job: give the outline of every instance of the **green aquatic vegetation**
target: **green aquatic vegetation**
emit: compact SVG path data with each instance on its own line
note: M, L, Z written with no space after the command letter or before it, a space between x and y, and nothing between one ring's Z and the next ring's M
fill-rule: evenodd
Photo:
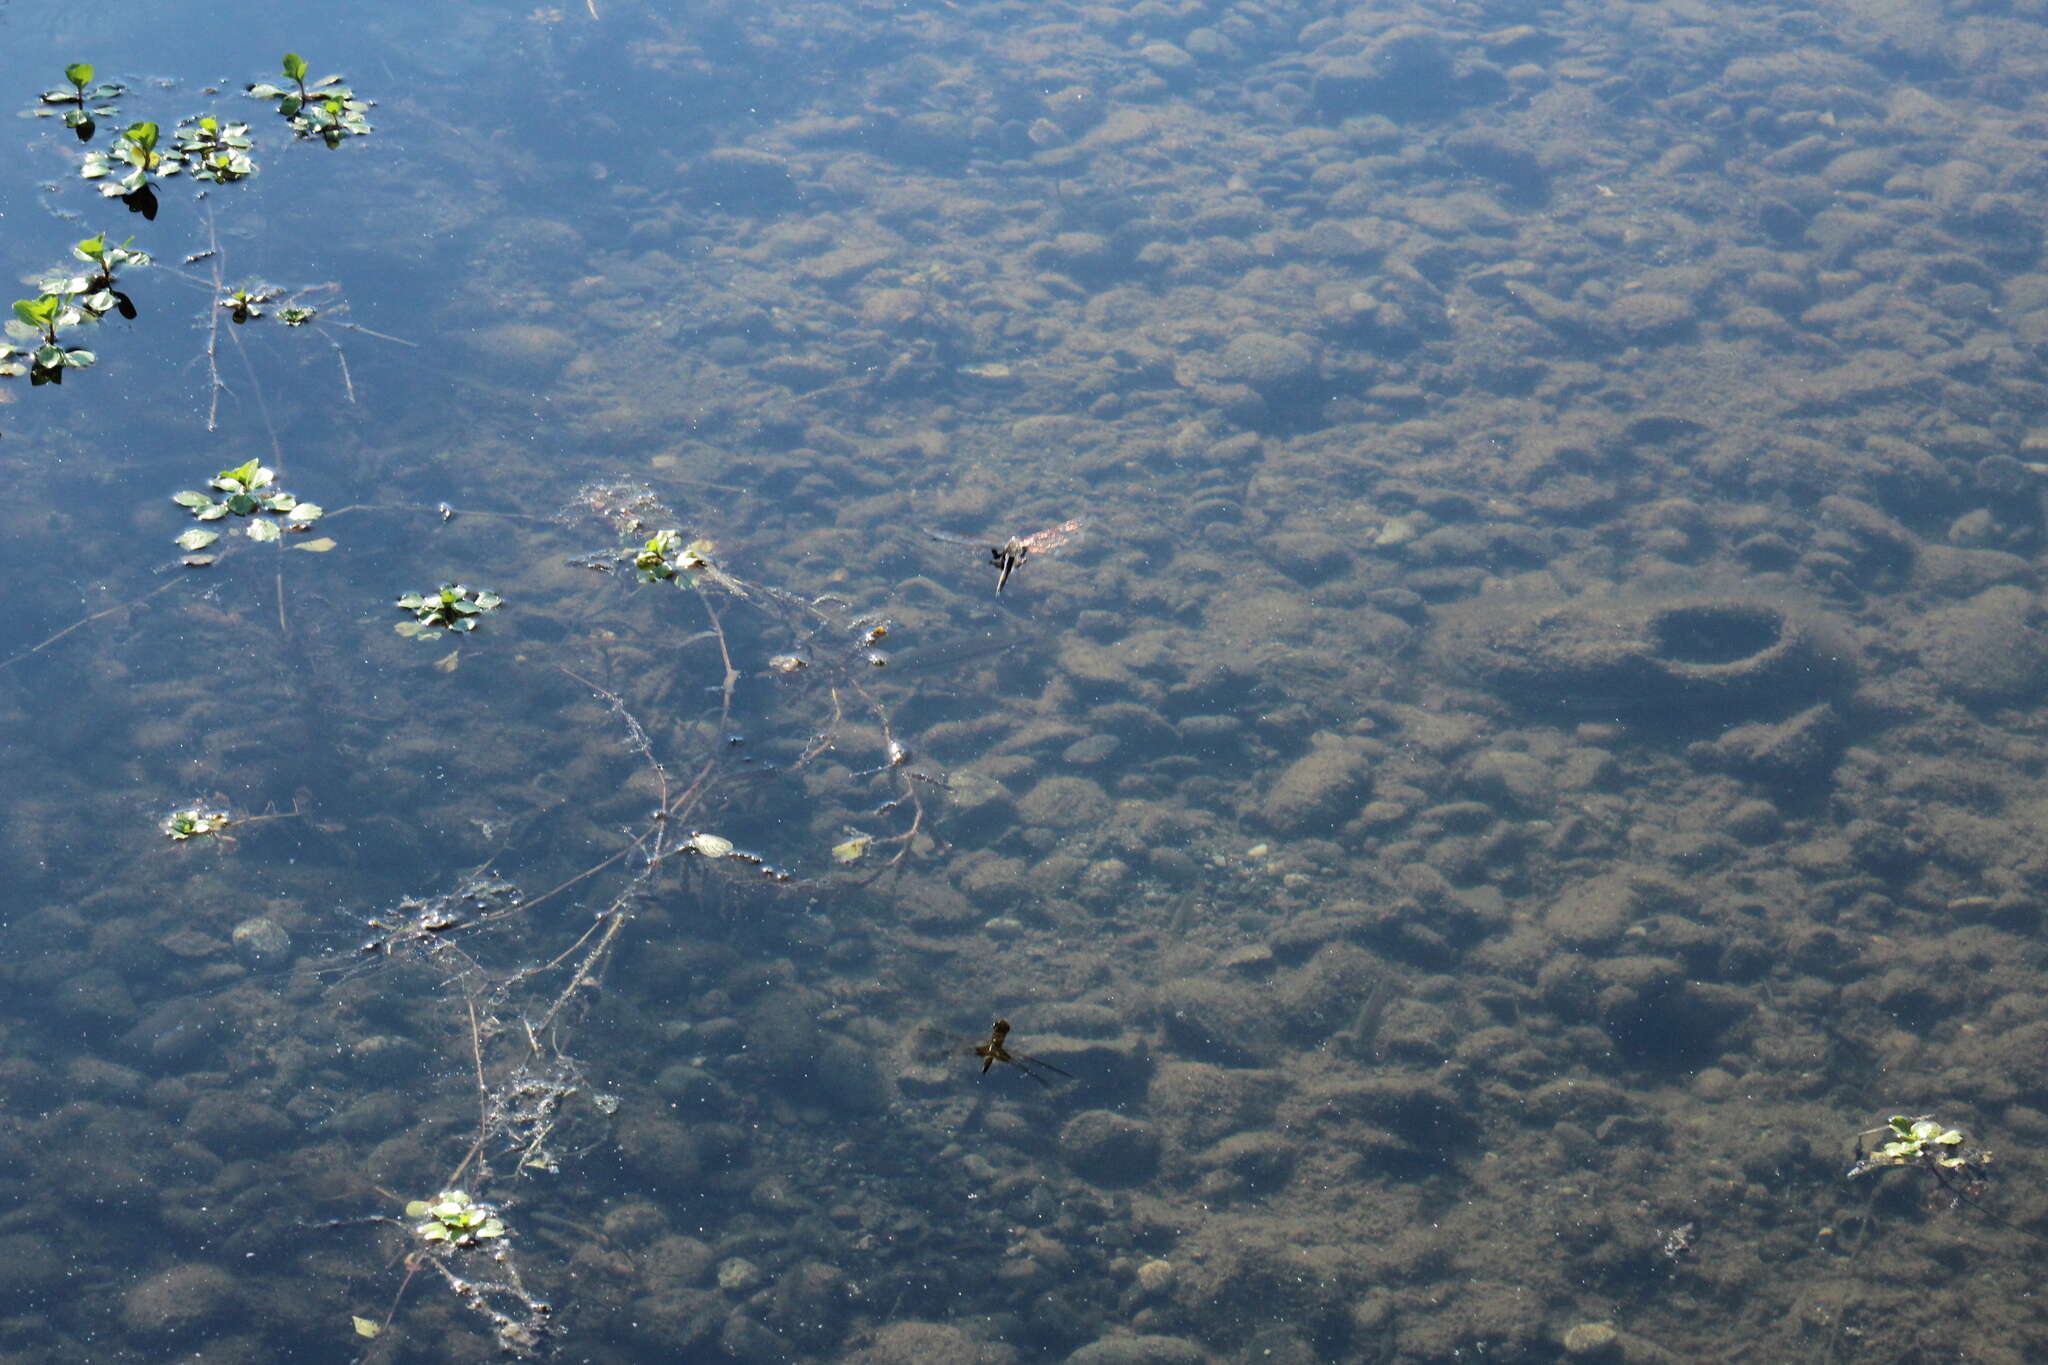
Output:
M272 315L269 305L294 297L278 286L258 285L228 291L217 300L218 306L228 311L232 322L239 325ZM310 306L287 302L276 308L274 315L284 325L290 327L304 326L317 318L319 310Z
M34 114L39 117L59 116L64 126L75 130L80 141L89 141L96 131L96 119L118 117L118 109L111 103L125 92L125 87L116 82L95 83L95 69L91 63L78 62L67 65L63 73L69 86L51 89L42 94Z
M155 122L137 122L122 132L111 148L87 152L81 167L81 178L103 182L99 191L108 198L118 198L133 211L152 221L158 211L153 178L177 175L183 167L180 160L157 150L161 130Z
M1911 1170L1934 1182L1929 1196L1953 1208L1966 1202L2000 1222L1980 1201L1989 1188L1988 1179L1993 1153L1975 1146L1961 1130L1947 1126L1928 1115L1914 1117L1891 1115L1884 1126L1858 1135L1857 1159L1846 1174L1849 1179L1893 1169ZM1863 1138L1878 1135L1881 1140L1871 1151L1863 1151Z
M421 638L437 630L469 632L475 629L481 615L497 609L503 600L499 595L486 589L476 589L458 583L444 585L432 593L407 593L396 600L396 607L414 613L415 620L395 624L394 631L407 637Z
M695 586L698 580L696 575L710 567L709 557L715 548L713 542L702 538L684 545L679 530L668 528L656 532L633 557L634 568L643 581L654 582L676 580L687 586Z
M298 138L317 138L334 148L349 138L366 136L373 130L366 117L374 102L357 97L338 74L307 83L308 65L298 53L286 53L282 60L283 75L293 84L288 88L260 81L244 87L251 97L272 100Z
M1940 1175L1946 1172L1964 1172L1989 1164L1993 1154L1971 1146L1962 1131L1947 1127L1928 1116L1913 1118L1895 1114L1888 1119L1887 1126L1864 1134L1882 1134L1886 1139L1872 1151L1860 1154L1856 1163L1847 1174L1851 1178L1895 1167L1921 1170Z
M260 287L256 289L235 289L217 301L219 306L228 310L232 322L239 325L266 315L264 306L275 298L274 292Z
M229 827L233 822L227 811L198 806L175 809L163 821L161 827L165 835L173 841L182 841L217 834Z
M210 185L232 184L258 171L250 125L208 113L190 113L169 128L148 120L130 123L106 144L82 153L79 177L151 222L158 215L160 182L182 174ZM17 303L7 342L0 344L0 378L29 374L36 385L62 382L63 370L87 367L97 359L93 351L62 342L52 331L80 320L97 320L112 310L131 320L137 316L136 303L113 282L120 266L148 264L148 256L128 243L109 247L104 234L73 249L95 269L82 276L69 267L38 282L42 297ZM250 93L273 99L299 138L318 137L332 146L372 131L366 116L372 102L359 98L337 75L309 81L305 59L288 53L282 65L289 86L250 84ZM32 113L38 117L58 117L85 142L94 138L97 119L118 117L113 100L128 93L120 82L99 81L92 63L76 62L64 67L65 85L42 92ZM296 292L256 285L228 292L216 268L214 280L222 305L238 323L270 315L292 329L323 321L336 328L368 330L325 318ZM214 390L207 427L213 431L221 389L213 334L210 330L205 359ZM211 250L188 257L186 264L219 253L217 238ZM343 382L354 402L353 385L342 357ZM56 313L45 315L51 296L58 300ZM331 334L327 339L340 356L341 346Z
M64 298L88 319L97 320L112 311L131 321L138 315L130 297L117 287L118 272L125 268L151 265L150 255L132 247L132 236L119 244L109 244L105 232L75 243L70 254L92 268L83 273L67 267L41 277L36 286L45 293Z
M61 335L64 329L84 323L88 315L75 301L63 294L45 293L33 298L13 301L13 319L5 325L7 334L22 345L0 345L0 376L14 376L27 372L33 385L61 383L65 370L88 368L96 362L96 353L72 345Z
M260 543L279 542L284 531L307 531L324 513L324 509L277 487L275 472L253 458L241 466L222 470L207 484L211 491L187 490L174 494L171 500L188 509L198 521L210 523L231 517L249 518L243 529L248 538ZM203 526L190 528L178 537L176 543L189 552L204 550L219 539L219 532ZM331 543L307 542L301 549L331 549Z
M443 1243L458 1247L470 1247L482 1242L506 1237L507 1230L494 1206L474 1201L466 1192L456 1189L441 1192L434 1201L412 1201L405 1207L406 1218L417 1220L412 1231L426 1243Z
M189 117L180 121L173 139L173 154L194 179L211 183L232 183L254 174L257 168L250 153L253 143L246 123L222 124L211 115Z

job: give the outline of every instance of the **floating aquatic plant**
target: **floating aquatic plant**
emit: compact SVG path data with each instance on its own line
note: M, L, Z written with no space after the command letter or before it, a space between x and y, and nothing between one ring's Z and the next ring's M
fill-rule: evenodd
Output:
M62 335L65 330L116 312L128 319L137 315L133 301L115 285L120 269L150 264L149 256L125 243L110 245L103 233L80 241L72 247L72 256L92 268L83 273L68 268L49 272L37 281L38 296L14 301L6 331L12 343L0 345L0 378L29 373L32 384L61 383L65 369L87 368L96 362L96 352L74 345Z
M406 1206L406 1218L418 1220L413 1230L424 1242L466 1247L507 1236L507 1231L494 1206L474 1201L466 1192L459 1189L444 1191L433 1201L413 1201Z
M499 608L503 599L488 589L476 589L457 583L442 586L433 593L409 593L397 599L397 608L413 612L415 620L396 624L393 629L401 635L417 638L425 636L436 630L474 631L481 615Z
M81 141L89 141L96 131L96 119L118 117L118 109L111 103L125 92L125 87L116 82L95 83L95 69L91 63L78 62L67 65L64 72L68 87L58 87L43 93L34 114L39 117L60 116L63 125L74 130Z
M227 811L198 806L193 806L172 811L164 820L161 827L166 836L175 842L218 834L234 822Z
M1886 1135L1886 1140L1869 1153L1862 1155L1847 1174L1852 1178L1877 1171L1898 1167L1927 1170L1932 1172L1961 1171L1989 1163L1992 1154L1972 1147L1963 1133L1924 1116L1915 1118L1895 1114L1888 1119L1887 1127L1872 1131Z
M97 320L109 312L118 312L123 318L134 319L137 310L127 295L116 287L118 272L124 268L148 266L152 261L148 253L132 248L132 236L118 244L109 244L103 232L79 241L71 249L72 257L92 268L83 274L67 268L47 275L37 282L43 293L59 296L87 318Z
M157 150L161 133L157 123L145 121L129 125L109 148L86 153L79 173L83 179L101 181L100 192L110 198L118 198L146 219L153 220L158 207L154 191L155 178L174 176L184 168L181 160Z
M218 300L218 306L229 310L231 319L237 326L265 315L264 305L272 300L273 294L260 288L254 290L244 288L235 290Z
M216 304L229 312L231 321L238 325L272 315L269 305L284 300L295 300L310 291L289 292L280 285L255 285L224 292ZM303 326L313 321L318 315L319 309L289 301L276 308L274 314L279 321L289 327Z
M367 135L373 130L366 117L374 102L358 98L337 74L307 84L308 65L298 53L285 53L281 68L291 88L260 82L245 87L250 96L274 101L279 112L300 139L317 137L333 148L349 138Z
M654 582L680 580L685 586L696 586L695 573L710 568L709 557L716 547L713 542L702 538L684 545L680 531L669 528L657 531L634 556L634 568L644 581Z
M1988 1191L1992 1152L1973 1146L1963 1132L1927 1116L1892 1115L1884 1127L1859 1136L1856 1162L1846 1173L1850 1179L1895 1168L1915 1171L1935 1182L1929 1196L1953 1208L1968 1203L1996 1220L1998 1216L1983 1207L1982 1198ZM1867 1153L1862 1150L1862 1136L1883 1135L1879 1144Z
M13 301L14 320L7 324L7 333L28 346L0 345L0 376L13 376L27 372L33 385L61 383L65 370L87 368L97 361L93 351L73 346L60 335L63 329L83 323L89 315L66 295L46 293L34 298Z
M275 472L253 458L242 465L220 471L207 485L213 492L187 490L174 494L172 500L190 511L197 520L210 523L231 517L248 518L243 533L260 544L279 541L284 531L307 531L324 513L324 509L277 487ZM190 553L204 550L218 540L220 533L207 527L193 527L177 537L176 544ZM332 540L306 541L295 548L319 552L333 548ZM186 564L211 563L211 557L193 555Z
M181 164L195 179L211 183L232 183L255 173L257 167L250 153L253 143L246 123L221 124L213 115L203 115L181 120L173 139L173 152Z

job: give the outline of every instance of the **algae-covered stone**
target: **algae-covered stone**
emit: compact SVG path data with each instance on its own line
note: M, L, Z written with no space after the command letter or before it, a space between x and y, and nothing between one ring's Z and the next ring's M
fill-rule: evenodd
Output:
M1563 1345L1566 1354L1576 1360L1602 1361L1619 1359L1621 1355L1619 1334L1610 1322L1591 1322L1575 1325L1564 1334Z
M1266 997L1246 987L1205 977L1188 977L1166 983L1155 992L1153 1013L1160 1019L1173 1043L1192 1057L1232 1065L1252 1065L1271 1051L1276 1032L1274 1018Z
M723 1291L734 1294L749 1292L761 1283L763 1274L759 1267L751 1261L740 1257L733 1257L721 1263L717 1271L717 1285Z
M246 961L253 963L280 961L289 954L291 947L291 935L273 920L259 916L244 921L235 927L231 937L237 953Z
M872 1343L848 1357L848 1365L929 1365L934 1361L957 1362L961 1365L1013 1365L1017 1358L1015 1350L1005 1344L980 1341L955 1325L909 1320L890 1323L876 1330Z
M1071 1168L1089 1180L1112 1185L1132 1185L1149 1178L1157 1168L1160 1148L1159 1136L1150 1125L1107 1110L1090 1110L1077 1115L1062 1127L1059 1138L1061 1152Z
M1182 1337L1157 1335L1127 1336L1105 1337L1082 1347L1067 1358L1066 1365L1211 1365L1212 1357L1197 1344Z
M2048 635L2034 623L2035 595L2017 585L1987 589L1966 603L1933 612L1913 631L1922 662L1936 681L1972 700L1991 701L2031 695L2048 679Z
M1781 722L1748 724L1731 728L1713 743L1695 745L1688 752L1705 764L1768 779L1795 780L1819 777L1832 763L1844 736L1844 726L1833 705L1822 703L1806 709Z
M214 1265L187 1263L171 1267L131 1287L122 1298L122 1321L129 1331L141 1338L159 1340L193 1338L220 1325L234 1309L237 1293L233 1278Z
M1486 800L1524 814L1540 814L1552 804L1554 793L1554 776L1549 766L1530 754L1493 748L1474 755L1466 765L1466 778Z
M1220 378L1245 384L1267 397L1297 391L1309 385L1316 378L1317 366L1314 353L1300 342L1268 333L1254 332L1238 336L1225 347L1219 367Z
M1041 780L1018 803L1018 816L1028 825L1045 827L1065 833L1076 833L1099 828L1109 815L1110 801L1097 783L1081 777L1057 776Z
M183 1132L223 1157L260 1155L293 1135L294 1125L275 1108L251 1096L231 1091L209 1091L198 1096L187 1113Z
M1371 781L1371 762L1367 745L1356 739L1324 733L1313 737L1310 751L1285 768L1267 792L1260 812L1268 824L1283 834L1296 834L1335 827L1353 813Z
M1676 335L1692 328L1697 323L1697 310L1688 300L1674 295L1650 292L1635 292L1623 296L1607 309L1607 321L1625 338L1632 341L1643 341L1659 337Z

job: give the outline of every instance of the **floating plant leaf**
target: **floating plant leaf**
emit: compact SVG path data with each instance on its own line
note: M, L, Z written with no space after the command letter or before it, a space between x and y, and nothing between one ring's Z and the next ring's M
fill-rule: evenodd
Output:
M247 525L246 532L249 538L260 543L267 543L277 541L281 535L280 529L275 522L267 520L254 520Z
M316 504L300 502L293 507L287 519L287 524L296 530L309 526L324 514L324 509Z
M333 550L336 546L336 542L332 538L322 537L315 539L296 543L292 548L308 552L323 553Z
M467 632L475 630L480 614L494 610L502 604L502 598L488 590L473 589L459 583L444 585L432 594L409 593L396 600L399 609L413 612L419 629L437 628ZM400 634L417 635L421 630L402 630Z
M854 836L834 846L830 850L835 861L842 864L850 864L859 860L865 855L872 841L871 835L856 833Z
M227 828L232 822L228 812L196 806L174 810L163 821L161 827L166 836L175 841L184 841L192 838L215 834Z
M357 1315L352 1315L353 1328L357 1335L366 1338L375 1338L382 1332L382 1325L376 1321Z
M730 855L734 850L735 846L732 841L721 836L708 833L694 833L685 846L708 858L720 858Z
M219 539L219 532L194 527L177 536L175 543L182 549L189 551L202 550Z

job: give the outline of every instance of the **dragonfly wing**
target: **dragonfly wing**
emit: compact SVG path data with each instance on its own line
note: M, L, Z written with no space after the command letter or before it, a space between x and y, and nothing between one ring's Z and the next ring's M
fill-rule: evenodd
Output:
M1054 1064L1037 1057L1024 1054L1012 1054L1015 1059L1032 1067L1040 1068L1068 1079L1074 1079L1073 1074Z

